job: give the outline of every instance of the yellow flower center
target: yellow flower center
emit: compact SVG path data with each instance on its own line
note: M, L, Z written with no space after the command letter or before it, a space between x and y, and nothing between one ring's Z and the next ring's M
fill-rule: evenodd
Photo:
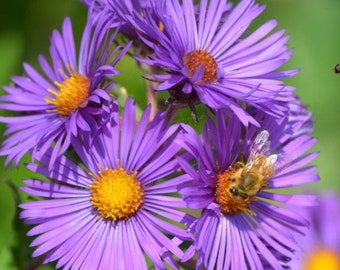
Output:
M215 60L207 51L199 49L192 51L184 56L184 64L188 70L189 72L189 76L192 77L200 65L203 65L204 69L204 73L203 76L199 82L204 83L213 83L217 81L217 64Z
M48 92L55 96L55 98L47 97L45 99L46 102L55 106L56 110L50 110L63 116L67 116L71 113L77 109L87 100L89 96L90 80L87 78L77 73L73 72L72 76L67 79L61 83L56 82L54 83L59 89L59 93L51 89L48 89Z
M126 219L133 215L140 207L143 202L144 194L140 183L136 178L137 173L129 174L122 168L116 169L105 169L99 172L97 177L93 175L94 183L90 186L91 198L91 202L102 218L116 220Z
M164 25L161 21L158 23L158 27L161 32L164 32Z
M340 270L340 257L338 253L332 250L323 248L319 248L307 256L303 270Z

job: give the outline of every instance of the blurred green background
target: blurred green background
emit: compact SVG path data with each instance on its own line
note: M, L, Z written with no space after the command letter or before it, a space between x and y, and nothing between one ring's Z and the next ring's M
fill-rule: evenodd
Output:
M321 181L310 187L318 190L333 189L340 190L340 181L337 168L339 160L337 153L340 149L340 126L338 121L340 97L340 76L333 72L334 65L340 62L340 31L339 27L340 11L340 0L262 0L268 7L256 23L264 22L271 18L276 18L279 23L277 29L284 28L291 37L289 43L294 52L291 61L284 68L300 68L300 74L286 82L297 88L297 92L313 114L315 121L315 136L319 139L315 149L321 153L316 161ZM40 52L48 56L49 36L54 28L60 29L64 16L70 16L73 22L75 38L78 43L86 20L86 8L76 0L14 0L0 2L0 85L9 84L10 76L22 73L22 61L26 61L37 68L37 56ZM20 185L22 178L29 178L32 174L25 169L22 164L17 168L6 168L2 166L5 158L0 158L0 222L0 269L54 269L50 266L26 268L31 250L26 249L30 240L20 238L23 229L17 221L16 201L24 199L22 194L13 195L13 189ZM138 70L131 69L132 62L128 59L118 66L122 71L122 76L118 79L125 84L128 90L134 89L143 83ZM3 134L4 126L0 124L0 134ZM9 186L9 182L14 183L13 187ZM134 81L129 80L134 75ZM126 74L123 70L130 70Z

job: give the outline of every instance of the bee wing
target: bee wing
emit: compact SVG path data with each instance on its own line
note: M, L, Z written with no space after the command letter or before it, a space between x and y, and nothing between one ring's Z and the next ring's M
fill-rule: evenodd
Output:
M276 155L278 156L278 159L275 164L275 175L280 174L286 170L287 168L291 168L291 166L294 161L291 157L286 157L288 156L281 153L281 154Z
M263 130L257 135L251 147L250 152L248 159L248 161L252 160L256 155L260 154L264 154L268 152L269 152L270 148L269 133L267 130Z
M266 161L268 164L269 165L274 165L278 159L278 155L276 154L271 154L266 160Z

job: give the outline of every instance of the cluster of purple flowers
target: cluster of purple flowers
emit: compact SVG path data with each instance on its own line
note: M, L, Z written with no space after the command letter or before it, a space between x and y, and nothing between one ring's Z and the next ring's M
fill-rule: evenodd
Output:
M273 31L278 22L271 20L250 32L249 27L265 8L252 0L242 0L235 6L225 0L201 0L198 5L192 0L83 0L89 11L79 48L75 47L70 18L65 19L61 31L54 30L51 37L50 59L39 56L40 72L28 64L23 64L24 75L12 77L12 84L3 87L7 94L0 97L0 109L15 112L13 116L0 118L0 122L6 123L5 139L0 150L0 155L7 157L6 164L17 165L24 155L29 154L33 160L26 166L32 171L41 175L44 180L26 179L21 191L39 199L21 204L20 218L32 226L27 236L35 236L32 244L36 249L32 256L43 256L43 263L55 261L57 268L72 269L179 269L180 265L200 269L288 269L301 249L297 239L307 231L308 220L296 208L316 205L316 196L296 193L292 188L319 180L314 167L310 163L318 154L310 151L316 140L311 135L313 128L312 116L296 95L294 87L286 85L283 80L296 74L298 70L280 70L281 66L289 60L292 52L286 45L288 39L283 30ZM119 104L114 77L119 73L114 66L127 54L132 55L147 74L149 104L142 114L137 116L135 101L128 97L124 104ZM180 110L190 109L195 121L203 121L196 106L203 106L209 115L201 131L174 116ZM168 99L163 103L164 110L156 109L159 102L158 92L168 92Z

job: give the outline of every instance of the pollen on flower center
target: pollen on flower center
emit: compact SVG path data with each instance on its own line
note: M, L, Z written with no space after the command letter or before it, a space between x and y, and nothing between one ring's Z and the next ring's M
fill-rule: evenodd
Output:
M52 110L63 116L67 116L71 113L77 109L87 100L89 96L90 80L87 78L79 74L74 72L71 77L67 78L66 80L61 83L55 82L55 85L59 88L59 92L53 91L55 90L48 89L48 92L55 96L55 98L47 97L45 99L46 102L50 104L55 105L56 109Z
M185 65L189 72L189 76L192 77L196 71L201 64L204 68L204 72L203 76L200 81L202 83L212 83L217 81L217 64L215 60L207 51L199 49L192 51L184 56L184 65Z
M317 270L321 269L330 270L339 270L340 268L340 258L336 251L324 248L319 248L307 256L303 270Z
M128 174L122 167L117 169L106 169L99 172L97 176L93 176L95 182L90 186L91 198L91 202L102 218L115 220L127 219L139 210L144 198L144 194L140 183L136 178L136 173L132 174Z
M241 176L243 168L245 164L238 161L233 167L217 175L217 181L215 193L215 198L220 207L221 212L224 214L236 214L244 211L250 214L254 214L247 206L256 199L253 197L249 197L242 199L242 197L234 195L237 191ZM234 193L231 192L235 189Z

